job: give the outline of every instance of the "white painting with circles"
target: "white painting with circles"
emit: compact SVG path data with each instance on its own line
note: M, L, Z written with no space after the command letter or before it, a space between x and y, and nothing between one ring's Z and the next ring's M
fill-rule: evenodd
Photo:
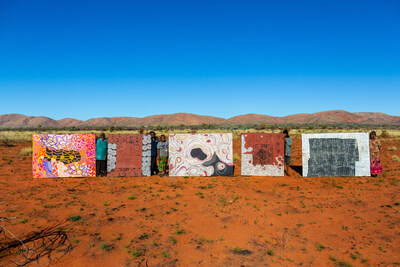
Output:
M169 154L170 160L169 164L170 176L233 176L233 154L232 133L200 133L198 134L169 134Z

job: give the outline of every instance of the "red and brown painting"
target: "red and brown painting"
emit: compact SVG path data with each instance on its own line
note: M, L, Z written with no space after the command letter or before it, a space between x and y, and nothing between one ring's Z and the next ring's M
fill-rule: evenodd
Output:
M243 133L242 138L241 149L242 153L241 158L241 174L248 176L284 176L284 145L283 134L267 133Z
M151 143L150 136L137 134L110 134L108 137L108 145L107 168L108 176L113 177L140 176L150 176L150 157Z

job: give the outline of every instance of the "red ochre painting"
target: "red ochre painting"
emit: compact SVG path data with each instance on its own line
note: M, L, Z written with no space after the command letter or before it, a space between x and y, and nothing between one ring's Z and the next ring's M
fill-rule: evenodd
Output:
M284 176L284 145L283 134L265 133L242 133L242 141L241 170L241 174L247 176Z
M112 177L139 176L150 176L150 157L151 141L149 135L133 134L110 134L108 137L108 145L107 168L108 176Z

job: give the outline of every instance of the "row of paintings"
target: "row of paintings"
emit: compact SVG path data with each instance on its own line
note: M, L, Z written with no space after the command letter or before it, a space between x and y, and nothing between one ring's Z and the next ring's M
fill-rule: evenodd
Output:
M302 143L303 176L315 177L320 176L370 176L368 133L327 133L325 134L302 134ZM211 133L181 134L169 134L169 176L233 176L234 172L233 155L233 139L231 133ZM88 177L95 176L95 134L38 134L33 136L33 177L37 178L52 177ZM269 133L242 133L241 138L241 176L284 176L284 143L283 134ZM133 134L109 134L108 139L107 174L112 177L150 176L151 137L147 135Z

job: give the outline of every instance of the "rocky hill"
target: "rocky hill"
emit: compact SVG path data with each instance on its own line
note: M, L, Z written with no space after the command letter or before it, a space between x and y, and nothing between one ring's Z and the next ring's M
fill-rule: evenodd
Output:
M391 116L383 113L363 112L352 113L340 110L327 111L309 114L307 113L296 114L282 117L276 117L258 114L249 114L236 116L228 119L223 118L185 113L166 114L149 116L141 118L133 117L109 117L93 118L85 121L69 118L57 120L41 116L27 116L19 114L8 114L0 115L0 128L9 128L36 127L40 126L45 127L100 126L130 126L153 125L182 125L221 124L237 125L246 124L296 124L300 125L311 124L357 124L380 125L387 125L400 126L400 116Z

